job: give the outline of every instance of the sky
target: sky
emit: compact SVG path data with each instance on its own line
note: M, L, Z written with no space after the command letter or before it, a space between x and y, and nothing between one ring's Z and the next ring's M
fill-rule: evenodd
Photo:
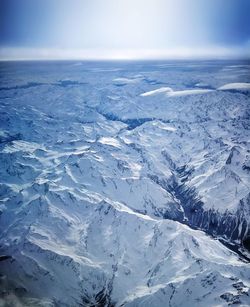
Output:
M0 0L0 59L73 58L115 58L170 58L209 57L213 58L226 57L250 57L250 0Z

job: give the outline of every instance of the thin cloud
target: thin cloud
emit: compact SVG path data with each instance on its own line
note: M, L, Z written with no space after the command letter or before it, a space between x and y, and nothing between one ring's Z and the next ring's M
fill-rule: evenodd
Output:
M11 60L89 60L137 60L142 59L142 60L165 59L218 59L249 58L250 52L250 46L248 45L241 48L228 48L215 46L207 48L193 48L187 47L179 48L157 49L79 49L70 49L62 50L64 49L40 48L0 48L0 59L4 61Z

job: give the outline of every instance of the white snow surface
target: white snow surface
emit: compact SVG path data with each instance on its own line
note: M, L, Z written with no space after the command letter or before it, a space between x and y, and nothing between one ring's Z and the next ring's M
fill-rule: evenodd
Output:
M7 63L0 66L2 71L0 141L0 255L10 255L13 259L0 262L0 306L126 306L175 307L226 306L233 303L243 306L250 306L250 265L215 238L175 220L180 216L187 220L185 205L197 201L197 206L211 215L215 212L220 217L237 217L240 226L230 232L232 242L237 242L232 233L248 232L249 226L250 159L249 132L249 96L247 92L216 90L231 82L238 84L249 82L248 66L235 63L191 63L175 62L171 64L135 63L80 63L50 63L17 63L13 66ZM232 65L230 75L222 69ZM181 187L185 188L186 194L177 194ZM204 89L196 88L197 83L204 85Z

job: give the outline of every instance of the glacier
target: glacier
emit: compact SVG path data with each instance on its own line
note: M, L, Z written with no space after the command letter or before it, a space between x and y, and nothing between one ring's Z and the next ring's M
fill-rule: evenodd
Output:
M250 107L250 61L215 61L60 61L0 62L0 287L0 306L106 306L197 307L209 306L250 305L250 136L249 129Z

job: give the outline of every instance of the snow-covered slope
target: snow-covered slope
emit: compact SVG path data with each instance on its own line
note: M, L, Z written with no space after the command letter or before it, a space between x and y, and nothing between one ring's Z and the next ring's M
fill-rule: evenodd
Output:
M26 209L17 214L18 225L9 228L4 233L8 239L3 240L4 250L16 260L4 268L3 272L18 284L14 286L19 289L24 288L36 297L41 298L45 297L62 305L77 306L81 304L85 306L91 304L95 306L102 301L108 304L144 306L165 306L166 304L174 306L202 306L211 306L219 304L226 305L226 301L221 297L227 293L232 293L234 299L247 305L249 301L248 292L250 271L246 264L239 262L236 256L220 243L208 237L204 233L190 229L176 222L165 220L157 220L134 212L121 204L106 200L102 201L99 194L82 193L81 198L69 191L59 191L55 189L46 193L43 197L35 198L26 205ZM237 283L243 283L243 290L239 291L235 288Z
M12 257L0 262L1 288L0 304L31 306L223 306L233 303L249 306L250 266L240 255L248 258L250 213L249 107L249 93L246 89L249 82L248 63L206 62L187 63L181 62L157 63L87 63L55 62L51 63L1 63L0 68L3 76L0 94L1 104L0 143L0 250L0 254ZM218 238L231 246L231 250L221 243ZM232 71L228 76L227 67Z

